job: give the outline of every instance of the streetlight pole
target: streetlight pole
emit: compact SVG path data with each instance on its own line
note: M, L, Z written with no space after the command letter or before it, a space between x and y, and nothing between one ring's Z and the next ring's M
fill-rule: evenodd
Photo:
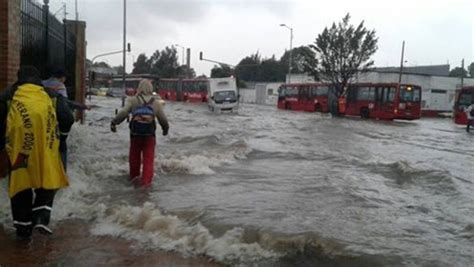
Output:
M293 28L292 28L285 24L280 24L281 27L285 27L289 29L290 31L290 45L289 58L289 62L288 79L288 83L291 83L291 79L292 65L292 50L293 32Z
M175 46L180 47L182 50L182 65L186 64L185 63L185 47L178 44L175 44Z
M125 86L126 74L126 0L123 0L123 25L123 67L122 82L122 86L124 94L125 95L126 85ZM125 96L123 96L122 97L122 107L124 106L125 102Z

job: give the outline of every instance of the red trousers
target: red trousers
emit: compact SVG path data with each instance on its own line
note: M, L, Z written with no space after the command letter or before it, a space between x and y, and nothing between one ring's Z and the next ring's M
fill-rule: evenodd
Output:
M143 161L143 167L142 174L141 185L146 187L151 185L152 180L154 173L154 161L155 147L156 141L154 136L150 136L142 137L132 136L130 144L129 159L130 179L134 179L135 177L140 176L140 168Z

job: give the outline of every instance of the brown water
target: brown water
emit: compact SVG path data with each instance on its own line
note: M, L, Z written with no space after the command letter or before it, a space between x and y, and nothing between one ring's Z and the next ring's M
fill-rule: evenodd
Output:
M34 233L32 241L28 242L24 241L16 241L14 236L11 231L6 231L0 226L0 266L96 266L100 265L115 266L185 266L214 267L223 266L222 264L214 263L211 259L203 257L185 257L177 253L159 251L141 250L133 247L132 242L122 239L112 238L105 236L91 236L89 233L89 228L86 222L79 220L65 220L55 226L55 232L53 236L44 236L38 233Z
M274 106L242 105L238 114L213 114L203 105L168 103L165 110L170 120L171 128L169 137L158 137L155 167L157 171L151 190L139 190L127 183L128 125L120 125L116 134L110 133L109 124L115 108L120 106L120 99L94 98L96 108L88 114L86 126L75 128L70 138L70 165L71 186L58 194L53 213L53 228L61 228L70 218L87 222L84 238L84 255L93 254L97 260L112 261L117 257L119 265L128 263L121 255L145 250L145 258L159 261L148 255L169 255L204 256L224 264L243 266L411 266L470 266L474 260L474 137L447 119L428 119L412 122L385 122L345 118L337 119L325 115L277 110ZM0 187L0 222L9 236L13 235L4 180ZM48 242L51 251L61 248L65 253L53 259L60 261L77 255L66 245L59 247L54 239ZM69 238L70 232L57 230L54 238Z

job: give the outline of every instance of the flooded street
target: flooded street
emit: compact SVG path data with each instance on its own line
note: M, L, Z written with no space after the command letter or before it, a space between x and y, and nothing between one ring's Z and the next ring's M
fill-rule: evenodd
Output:
M154 186L149 190L135 189L128 181L128 125L122 122L117 133L111 133L109 127L115 108L120 108L120 98L92 98L92 104L97 105L87 115L85 126L75 125L69 140L69 170L71 186L59 192L53 211L53 225L72 219L86 220L91 228L86 235L127 240L134 251L175 251L185 256L203 255L219 263L247 266L312 266L319 264L334 266L466 266L474 263L474 137L448 119L426 119L410 122L388 122L347 118L333 118L324 114L278 110L274 107L243 104L237 114L212 114L205 105L167 102L165 110L171 125L169 137L157 136ZM8 199L6 195L7 181L2 179L0 189L0 222L8 233L13 232Z

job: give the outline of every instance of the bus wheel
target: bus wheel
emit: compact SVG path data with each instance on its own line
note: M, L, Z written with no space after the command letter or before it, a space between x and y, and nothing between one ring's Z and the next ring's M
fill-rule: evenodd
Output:
M365 107L363 108L361 108L360 112L360 116L365 119L369 118L369 109Z

